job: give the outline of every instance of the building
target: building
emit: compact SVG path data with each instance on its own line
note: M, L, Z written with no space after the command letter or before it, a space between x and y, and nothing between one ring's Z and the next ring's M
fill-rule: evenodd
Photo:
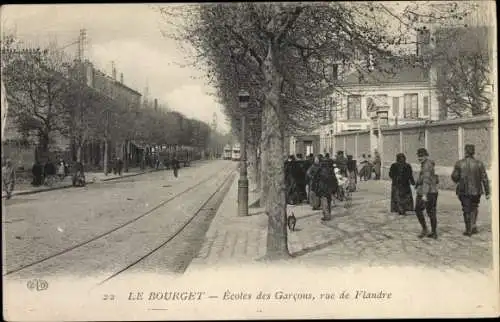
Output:
M141 93L125 85L124 82L123 74L120 75L120 80L117 80L116 75L116 71L113 67L112 76L110 76L101 71L94 68L91 62L86 61L83 65L85 69L85 81L88 86L93 88L116 101L121 105L137 109L141 107L142 97Z
M330 103L320 126L320 151L334 153L334 135L344 132L370 130L379 126L384 127L438 120L444 116L439 107L436 89L430 78L430 70L401 63L402 67L395 68L394 72L389 72L392 66L381 67L386 71L375 70L366 73L354 72L346 75L342 82L342 90L332 95Z

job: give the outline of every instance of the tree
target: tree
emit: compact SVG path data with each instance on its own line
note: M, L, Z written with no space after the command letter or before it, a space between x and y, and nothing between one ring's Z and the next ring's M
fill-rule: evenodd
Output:
M54 53L47 49L22 49L18 47L7 48L2 45L3 75L8 99L11 106L10 113L20 133L29 136L33 135L37 137L41 152L47 152L53 135L64 132L63 106L62 102L67 86L67 79L62 75L63 63Z
M475 116L491 113L491 97L488 96L487 88L491 83L490 75L491 54L488 45L491 38L488 32L489 27L463 27L456 30L443 30L440 35L453 33L452 37L448 36L445 40L438 42L434 60L438 62L437 73L437 81L438 97L441 106L445 107L448 113L461 117L470 115Z
M267 196L265 206L268 219L267 258L280 258L289 256L287 244L286 210L284 172L284 139L287 132L314 127L314 119L322 110L321 102L332 93L341 89L338 76L332 68L335 63L349 71L354 69L368 72L374 68L383 69L385 60L391 62L400 52L398 46L403 41L408 29L414 25L415 16L411 11L399 16L381 3L338 3L296 3L241 3L229 5L212 4L182 8L180 13L173 7L161 9L166 19L180 28L177 38L193 46L199 59L208 65L208 76L224 84L220 87L227 104L237 110L235 87L228 84L228 80L235 79L238 87L245 85L244 80L252 83L255 99L261 109L260 127L262 131L260 142L262 155L261 163L263 182L263 195ZM233 56L245 67L246 79L234 68L232 77L229 62L234 62ZM399 31L390 29L396 17L399 21ZM357 51L363 59L357 61L353 58ZM228 63L221 63L225 59Z

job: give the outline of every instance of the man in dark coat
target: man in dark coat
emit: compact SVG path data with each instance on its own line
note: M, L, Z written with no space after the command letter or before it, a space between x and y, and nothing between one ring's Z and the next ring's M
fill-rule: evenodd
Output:
M320 168L320 160L319 156L315 156L313 160L313 164L309 168L306 174L306 179L308 183L309 190L308 195L309 204L310 204L313 210L320 210L320 200L316 193L319 183L319 175L318 175Z
M465 158L456 162L451 178L457 184L456 193L462 205L463 214L465 226L465 230L464 235L469 237L473 234L477 233L477 228L476 223L481 195L484 193L489 200L490 196L490 190L488 178L484 164L480 161L474 158L475 150L475 146L468 144L465 147Z
M32 168L33 182L33 186L39 186L43 184L43 168L39 160L37 159L34 164Z
M337 191L338 187L338 183L337 179L335 175L334 166L333 160L320 158L320 168L317 176L319 176L318 185L316 193L321 200L321 204L323 216L320 220L327 221L331 220L331 208L332 198L333 194Z
M391 212L396 212L401 215L405 215L406 211L413 211L413 199L411 185L415 185L412 168L411 165L406 162L406 157L402 152L396 155L396 162L391 165L389 175L392 181L391 192Z
M438 182L438 178L435 172L435 162L429 159L429 154L425 148L420 148L417 152L417 156L421 166L419 177L416 183L416 190L417 194L416 199L415 211L422 228L422 232L418 237L423 239L424 236L437 239L437 216L436 211L438 194L438 190L437 186ZM431 233L428 233L426 222L423 212L425 209L429 217L431 225Z
M375 180L380 180L381 174L381 158L379 153L376 149L374 152L374 157L373 164L375 175Z
M347 177L347 160L344 155L344 152L342 151L338 151L337 154L335 162L340 171L340 173L343 175L341 176Z

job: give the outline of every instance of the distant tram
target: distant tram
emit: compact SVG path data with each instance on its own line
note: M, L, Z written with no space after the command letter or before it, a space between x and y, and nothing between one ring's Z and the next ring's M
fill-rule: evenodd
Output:
M232 146L228 144L224 147L223 155L223 159L226 160L231 160L232 158Z
M234 161L239 161L240 159L240 143L236 144L232 147L232 154L231 159Z

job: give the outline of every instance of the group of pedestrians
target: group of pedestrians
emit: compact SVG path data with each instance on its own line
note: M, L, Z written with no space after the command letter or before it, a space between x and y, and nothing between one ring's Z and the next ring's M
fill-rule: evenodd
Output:
M121 176L123 171L124 164L123 160L119 157L115 156L113 156L110 162L110 164L107 170L106 175L107 175L111 172L116 175L117 175Z
M359 173L360 181L366 181L372 179L374 173L375 180L380 180L381 176L381 158L379 153L376 149L374 152L374 158L372 159L371 155L366 156L366 154L362 154L360 161L360 168L358 172Z
M52 185L58 178L61 182L65 177L69 175L69 164L61 158L59 160L55 165L50 158L43 164L38 160L36 160L32 167L32 174L33 178L31 184L36 187L43 185Z
M332 204L340 191L347 190L356 191L357 171L354 161L350 155L344 158L343 151L339 151L335 160L331 159L329 153L316 155L310 154L305 161L299 153L296 157L291 155L285 163L285 175L287 203L292 205L301 203L305 201L309 203L313 210L317 210L322 209L322 216L321 220L326 221L331 220L331 214Z
M417 152L417 157L420 164L420 170L417 180L414 179L411 165L406 162L406 156L402 153L397 154L395 163L391 165L389 175L392 181L391 198L391 212L396 212L402 215L414 210L422 229L419 238L427 237L438 239L437 227L438 223L437 212L439 176L435 172L435 162L429 158L429 152L424 148L419 148ZM465 227L464 236L471 236L478 232L476 223L478 214L478 207L483 193L488 200L490 196L489 181L484 164L480 161L475 159L475 145L466 144L465 149L465 158L456 162L451 177L452 181L456 184L456 195L461 203ZM414 186L416 191L415 206L413 206L413 196L411 186ZM428 227L424 212L429 216L430 232Z

